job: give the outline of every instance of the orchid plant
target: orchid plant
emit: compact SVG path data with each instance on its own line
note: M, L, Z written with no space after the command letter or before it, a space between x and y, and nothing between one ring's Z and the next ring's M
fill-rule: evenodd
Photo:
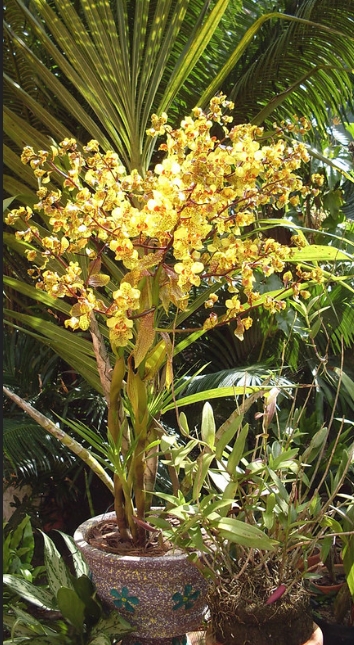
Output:
M348 259L346 254L331 246L311 246L295 225L291 245L285 246L267 236L261 221L265 207L298 209L306 195L318 192L321 176L313 176L309 185L302 184L298 169L310 159L304 143L288 137L290 132L301 138L311 126L306 118L274 126L272 133L252 124L231 125L227 110L233 107L223 94L212 98L207 113L196 107L175 131L167 123L167 114L153 115L149 136L165 138L159 148L164 158L143 176L136 170L129 172L114 151L102 152L94 139L81 149L73 138L38 152L26 145L21 160L30 166L38 180L38 203L32 208L23 206L9 212L5 223L17 229L16 238L25 250L38 295L45 293L55 303L59 299L70 305L64 327L91 338L101 384L108 406L108 453L100 460L114 472L113 493L118 526L123 539L142 544L146 535L143 521L154 491L161 440L165 433L159 419L162 412L177 405L178 385L173 372L173 358L209 329L234 323L236 337L242 340L259 306L274 314L286 308L287 302L309 297L311 285L323 284L334 276L328 271L328 263ZM275 273L282 277L282 289L257 291L257 277L266 280ZM202 325L187 326L186 320L199 309L206 309ZM72 448L93 467L93 452L80 450ZM56 427L57 437L73 446ZM178 489L178 478L172 476L174 492ZM318 263L327 262L326 271ZM252 391L242 387L242 394Z
M280 602L296 603L306 592L306 584L318 576L316 570L319 565L309 566L309 556L318 548L323 562L336 536L342 540L348 586L352 592L352 562L351 555L353 496L351 473L354 463L353 423L345 418L334 420L333 414L327 426L323 425L313 434L306 432L306 411L313 386L310 385L305 401L297 406L297 395L273 387L264 394L263 412L258 411L246 422L245 415L254 403L254 396L246 398L223 424L217 429L212 408L208 402L204 405L199 429L190 430L186 415L181 413L181 421L187 441L182 457L177 445L171 446L169 464L180 470L182 485L177 496L157 493L169 505L163 515L149 520L174 544L188 551L205 576L210 579L209 602L213 626L219 633L240 607L247 613Z

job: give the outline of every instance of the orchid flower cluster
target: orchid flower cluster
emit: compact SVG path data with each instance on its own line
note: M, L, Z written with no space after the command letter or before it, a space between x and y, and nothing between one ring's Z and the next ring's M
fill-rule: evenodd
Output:
M252 230L264 207L270 205L275 209L297 205L310 189L303 184L297 173L302 163L310 160L305 145L285 138L286 125L276 126L270 138L261 127L252 124L231 125L232 118L226 112L234 107L223 94L213 98L208 113L196 107L192 116L185 118L176 130L167 124L167 115L153 116L149 136L165 136L160 148L165 154L163 160L143 176L133 169L129 174L114 151L101 152L97 141L93 140L81 149L75 139L66 139L57 146L37 153L30 147L24 147L22 162L30 165L39 182L38 201L34 208L49 223L51 235L43 235L41 227L34 222L32 209L27 206L11 211L5 222L18 228L17 237L29 244L27 258L32 263L31 274L36 281L36 287L56 298L69 298L73 304L70 318L64 323L68 328L88 330L92 312L103 315L108 326L111 346L117 354L136 343L140 327L146 343L151 345L156 328L157 312L187 311L197 287L205 288L204 306L211 310L204 323L205 330L236 320L235 333L241 340L245 330L252 326L251 310L261 305L274 314L286 307L282 297L261 296L254 287L257 273L267 277L274 273L281 274L285 289L292 286L294 297L309 295L301 285L304 280L323 281L321 270L317 268L304 272L299 265L291 272L286 266L293 249L305 243L300 234L292 237L293 247L284 246L271 238L263 237ZM101 271L107 255L121 268L119 284L113 283L110 275ZM217 292L223 284L229 292L224 305L215 311L218 298ZM306 119L300 119L297 126L302 133L311 127Z

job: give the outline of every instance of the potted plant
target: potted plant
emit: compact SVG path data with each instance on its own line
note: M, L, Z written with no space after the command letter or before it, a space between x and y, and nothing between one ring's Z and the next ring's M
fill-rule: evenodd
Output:
M353 527L354 520L354 501L353 496L345 509L340 509L336 517L325 518L331 530L337 533L338 539L329 545L329 541L324 540L321 551L325 564L317 569L319 579L311 580L310 590L312 594L311 603L315 619L323 631L325 642L329 645L348 645L353 642L354 634L354 535ZM349 497L350 489L344 494ZM340 561L335 563L336 557Z
M6 525L6 537L4 541L5 566L3 579L5 592L3 600L3 635L5 644L32 642L44 642L50 645L60 644L73 645L111 645L120 641L123 635L134 631L129 623L116 611L106 612L99 601L93 584L89 577L89 571L86 563L70 536L62 533L71 561L71 567L68 566L52 539L43 532L44 546L44 566L32 567L32 560L34 553L34 539L29 515L16 527L10 531ZM24 603L29 603L29 609Z
M276 127L269 136L262 128L247 123L231 127L227 109L233 106L222 94L213 98L206 114L199 107L174 130L167 124L167 115L152 116L151 137L166 135L160 149L165 157L143 177L138 171L128 172L114 151L101 152L97 141L90 141L83 149L69 137L55 147L37 152L27 146L22 153L23 164L29 164L39 183L38 204L12 210L6 217L6 223L17 228L16 239L29 260L38 298L48 306L57 308L59 326L64 315L66 328L79 332L77 342L87 361L92 382L99 380L108 405L108 439L104 445L93 431L77 423L71 425L90 446L89 451L5 387L5 393L81 458L100 476L113 493L118 548L125 554L133 548L132 562L150 561L145 557L151 534L145 517L152 501L160 452L169 452L169 437L159 419L163 413L174 408L182 387L173 374L174 357L209 329L235 323L235 334L240 340L252 324L252 314L261 306L273 314L284 309L288 300L308 297L311 284L321 284L332 277L328 270L323 271L317 262L348 260L347 254L331 246L311 246L298 228L288 247L267 236L255 222L268 203L277 208L294 208L313 187L303 185L296 171L309 159L304 143L286 141L288 129L304 137L309 126L306 119ZM123 562L121 555L106 554L85 545L92 529L102 518L81 526L77 543L85 550L99 593L137 622L139 638L180 636L179 619L190 612L191 620L183 629L191 629L205 612L203 578L199 576L198 588L187 580L174 589L169 564L160 585L156 585L155 568L142 576L149 579L155 603L142 618L143 596L121 581L108 582L97 555L112 568L112 559ZM217 395L251 394L253 388L224 388L179 401L178 406ZM173 618L164 616L156 623L157 608L167 605L155 592L166 587ZM190 327L187 320L202 306L207 311L201 324ZM267 280L275 273L282 277L282 287L274 291ZM170 467L173 492L177 494L180 482ZM261 294L255 286L261 276L266 285ZM189 575L195 569L187 560ZM106 467L113 473L113 482L107 474Z
M306 564L315 549L338 533L338 527L332 522L338 513L344 514L353 502L352 495L340 496L348 471L354 459L354 444L342 449L338 471L329 475L335 451L328 441L330 427L323 427L304 441L298 425L306 407L301 410L293 408L284 426L271 427L270 423L274 415L279 389L267 394L263 414L258 412L256 416L262 416L262 427L251 435L251 425L244 420L244 411L241 407L216 431L212 408L208 402L204 407L199 439L191 436L188 446L195 451L196 440L201 448L199 458L189 459L187 450L184 461L178 460L178 453L171 450L171 464L177 464L194 483L191 498L187 501L181 493L178 497L161 494L169 506L168 515L176 515L180 523L170 527L169 538L184 548L198 547L203 553L204 574L210 579L209 604L211 615L211 641L231 645L251 641L258 645L298 645L323 642L319 629L314 628L309 593L305 583L308 575ZM345 429L344 419L336 431L334 446ZM168 533L168 521L154 520ZM189 437L190 433L185 416L182 421Z

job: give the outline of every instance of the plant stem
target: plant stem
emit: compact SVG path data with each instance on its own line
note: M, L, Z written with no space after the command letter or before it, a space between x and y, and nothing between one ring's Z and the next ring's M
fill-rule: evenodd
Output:
M5 394L41 426L44 430L52 435L87 464L92 471L100 478L113 495L114 489L113 482L101 465L92 455L88 450L84 448L81 444L71 437L56 425L47 417L34 408L30 404L7 388L6 386L2 386Z

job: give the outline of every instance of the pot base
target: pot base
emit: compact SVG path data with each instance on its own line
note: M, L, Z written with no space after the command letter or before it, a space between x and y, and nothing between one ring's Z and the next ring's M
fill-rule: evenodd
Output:
M189 640L187 635L183 635L170 638L165 638L161 639L157 638L142 638L132 635L124 638L121 645L191 645L191 641Z
M141 639L132 635L123 639L122 644L120 645L222 645L218 641L214 639L210 632L210 628L206 631L200 631L177 637L170 639ZM321 629L315 622L313 626L314 631L309 639L305 641L302 645L323 645L324 641ZM339 645L339 641L334 644Z
M305 641L303 641L302 645L324 645L324 641L323 634L320 627L314 623L313 628L314 630L310 638ZM207 645L222 645L222 643L215 639L211 634L207 632L205 641L200 641L200 645L204 644ZM257 642L255 641L254 645L257 645ZM241 640L239 644L241 645Z

